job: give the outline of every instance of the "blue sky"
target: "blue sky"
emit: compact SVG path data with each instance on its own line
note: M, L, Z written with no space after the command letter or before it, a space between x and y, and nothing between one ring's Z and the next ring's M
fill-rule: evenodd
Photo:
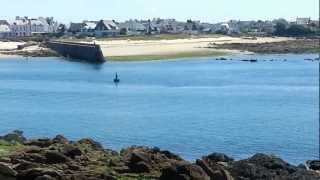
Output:
M218 22L232 19L243 20L258 20L256 19L269 20L282 17L293 21L297 16L302 17L310 17L314 19L318 19L319 9L319 0L0 0L1 7L0 15L0 19L13 19L16 15L33 17L44 16L52 16L62 22L104 19L114 19L118 21L122 21L128 19L143 19L156 17L167 18L174 18L178 20L194 19L209 22Z

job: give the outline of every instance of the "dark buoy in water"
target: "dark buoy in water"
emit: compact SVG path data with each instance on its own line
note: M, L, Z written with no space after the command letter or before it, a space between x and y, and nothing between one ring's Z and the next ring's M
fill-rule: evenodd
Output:
M114 80L113 80L115 84L117 84L121 81L120 80L117 73L116 74Z

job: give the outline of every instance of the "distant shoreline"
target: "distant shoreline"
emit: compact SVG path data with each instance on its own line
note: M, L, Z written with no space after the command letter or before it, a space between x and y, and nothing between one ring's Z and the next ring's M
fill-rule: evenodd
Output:
M263 54L286 54L291 53L295 54L312 53L316 53L320 52L319 43L318 45L319 39L299 39L283 37L240 37L218 36L211 36L206 37L195 37L187 39L145 39L147 40L137 39L132 40L116 39L99 39L94 41L74 40L73 41L89 43L95 43L100 45L104 55L107 60L116 61L136 61L159 60L196 57L219 57L237 53L242 53L249 52ZM4 58L11 55L27 57L58 57L58 54L44 47L40 43L6 42L0 42L0 58ZM27 46L21 50L16 49L18 45Z

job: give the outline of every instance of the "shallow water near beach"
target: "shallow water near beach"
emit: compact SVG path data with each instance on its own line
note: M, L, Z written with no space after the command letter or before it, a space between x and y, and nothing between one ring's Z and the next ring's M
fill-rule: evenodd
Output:
M16 129L22 129L27 137L51 137L60 133L73 140L85 137L91 137L100 142L107 148L118 150L131 145L142 145L155 146L177 153L189 161L213 152L221 152L237 158L244 158L259 152L277 155L293 164L302 163L306 160L318 158L319 126L319 62L303 60L318 58L315 54L295 55L282 55L239 55L227 57L228 61L216 61L212 58L193 58L181 60L137 62L108 62L102 65L96 65L67 61L57 58L12 58L0 60L0 134L4 134ZM118 86L114 86L113 79L116 71L122 80ZM259 59L256 63L237 61L244 59Z

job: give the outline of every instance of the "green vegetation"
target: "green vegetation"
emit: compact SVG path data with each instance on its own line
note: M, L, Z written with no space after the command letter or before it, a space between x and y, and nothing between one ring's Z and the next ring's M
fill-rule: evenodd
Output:
M319 34L319 28L316 28L316 25L313 25L314 28L312 30L312 28L301 25L294 24L290 24L284 20L280 20L276 23L274 35L281 36L304 36L315 35Z
M2 140L0 140L0 157L11 155L11 154L20 150L23 149L24 146L16 142L9 142Z
M159 55L142 55L124 56L117 56L105 57L109 60L116 61L140 61L157 60L176 59L181 58L200 57L212 57L228 55L228 53L227 52L212 50L205 50L203 51L186 52L180 53L169 54Z

